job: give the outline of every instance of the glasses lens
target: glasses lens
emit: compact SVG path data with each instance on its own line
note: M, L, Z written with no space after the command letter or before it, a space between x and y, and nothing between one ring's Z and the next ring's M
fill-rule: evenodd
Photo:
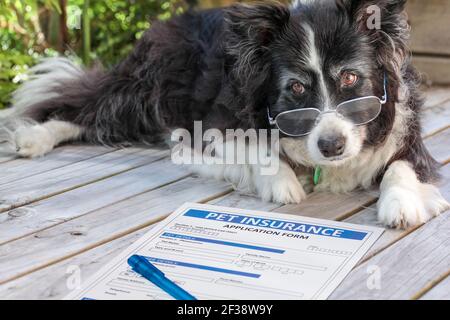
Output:
M279 129L284 133L291 136L300 136L305 135L311 132L320 113L320 111L316 109L302 109L279 114L276 118L276 123Z
M357 125L367 123L377 118L381 110L381 103L379 99L375 97L367 97L346 102L338 106L336 110L337 112Z

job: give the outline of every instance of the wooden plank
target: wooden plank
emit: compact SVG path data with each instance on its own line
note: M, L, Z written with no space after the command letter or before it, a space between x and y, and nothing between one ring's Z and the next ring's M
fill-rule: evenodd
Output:
M445 278L435 286L433 287L421 297L419 298L422 300L450 300L450 276L448 276Z
M368 206L373 203L378 195L378 191L356 191L349 194L334 194L326 192L314 192L308 195L308 198L299 204L295 204L285 205L275 210L277 212L325 219L336 220L340 220Z
M413 58L413 63L418 70L424 75L424 79L427 84L438 85L446 85L450 84L450 72L447 70L450 70L450 57L444 57L446 58L438 57L434 57L422 56L415 55Z
M84 282L98 270L113 259L135 241L137 240L154 227L153 225L111 241L103 245L81 253L71 258L64 260L44 269L39 270L28 275L2 285L0 285L0 299L4 300L23 299L38 299L52 300L61 299L71 292L72 287L68 287L67 283L72 273L73 267L79 269L80 283Z
M439 163L446 164L450 159L450 128L448 128L439 133L432 136L426 139L426 146L428 150Z
M359 191L349 194L333 194L325 192L314 192L308 195L307 199L303 200L300 204L290 205L285 205L269 202L264 202L256 196L242 194L238 191L234 191L229 194L210 202L210 204L233 207L251 210L272 211L279 213L286 213L295 215L306 216L325 219L336 220L340 220L374 202L378 194L376 191Z
M450 238L447 233L450 228L450 211L432 220L414 232L409 234L364 263L355 268L332 295L330 299L409 299L436 277L448 272L450 264ZM380 287L376 290L366 284L370 281L368 272L374 268L380 272L371 277L378 277Z
M409 0L406 7L410 24L412 28L411 41L411 50L423 53L440 54L446 54L450 55L450 33L448 32L450 29L450 3L446 0L429 0L425 1L421 0Z
M4 152L0 152L0 163L2 163L15 159L16 157L15 155L10 153Z
M0 246L0 284L62 260L110 241L152 224L164 218L182 204L189 201L198 202L208 201L212 197L220 196L230 191L229 185L219 181L188 178L163 187L122 201L98 210L94 213L88 214L44 230L40 232Z
M27 206L15 209L0 215L0 244L25 236L64 222L125 199L186 177L190 173L183 167L175 166L168 160L161 160L125 172L104 180L57 195L50 199L45 199Z
M85 160L93 158L100 155L115 151L116 149L97 146L87 145L69 145L57 148L52 152L44 157L33 159L24 159L22 158L10 161L1 165L1 176L0 185L31 176L46 172Z
M437 106L443 103L450 101L450 87L446 86L447 87L432 87L424 90L424 94L425 100L424 107L425 109L431 107Z
M450 35L448 31L450 28L450 3L446 0L429 0L425 1L421 0L409 0L406 5L406 9L412 29L411 36L411 49L418 52L434 54L446 54L450 55L450 48L448 44L450 43Z
M224 196L216 199L209 202L211 204L220 206L233 207L250 210L272 211L282 206L281 204L270 202L265 202L261 200L261 199L254 195L248 195L242 194L238 191L234 191Z
M18 157L16 155L10 151L10 147L8 146L6 142L4 142L0 141L0 163L1 163L12 160Z
M163 158L168 154L168 150L128 148L116 151L47 172L35 175L16 181L0 185L0 212L8 210L78 187L91 183L94 181L150 163Z
M450 101L445 103L432 107L425 109L422 116L422 130L423 136L427 137L440 131L446 128L450 127Z

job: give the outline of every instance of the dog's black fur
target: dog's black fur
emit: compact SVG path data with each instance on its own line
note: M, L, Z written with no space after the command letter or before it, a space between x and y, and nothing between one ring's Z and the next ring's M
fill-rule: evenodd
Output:
M128 142L154 142L172 129L180 127L192 130L194 120L203 120L203 128L269 128L266 111L269 105L273 114L294 108L300 103L285 95L279 87L279 78L284 69L296 70L298 57L305 51L305 35L299 24L306 20L320 39L320 50L327 53L324 63L331 66L341 60L360 60L367 64L365 79L368 85L357 87L350 91L340 92L333 98L337 103L360 95L375 94L381 97L383 73L387 72L389 100L376 120L367 125L368 135L365 141L366 146L381 146L391 132L395 116L395 103L400 101L398 94L400 84L405 84L410 92L407 104L415 114L408 124L408 140L391 161L405 158L412 164L421 181L436 179L437 164L426 151L420 135L420 110L422 103L418 89L419 77L410 62L407 40L409 32L404 10L405 0L337 0L333 1L319 1L312 5L299 5L292 9L273 2L248 5L235 5L228 8L185 13L166 22L157 22L141 38L130 55L110 71L104 71L99 68L87 71L83 77L57 84L51 89L60 96L35 104L29 108L26 115L40 122L55 118L77 124L84 128L83 139L96 143L113 144ZM375 2L382 10L382 30L371 30L365 27L365 8ZM315 101L320 109L319 95L311 88L309 101Z

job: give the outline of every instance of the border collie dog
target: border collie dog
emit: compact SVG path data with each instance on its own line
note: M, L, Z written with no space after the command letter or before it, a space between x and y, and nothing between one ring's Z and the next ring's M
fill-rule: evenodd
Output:
M409 27L404 9L406 0L300 0L288 7L274 2L239 4L226 8L186 13L168 21L155 23L143 36L126 59L107 72L98 67L86 71L62 58L46 60L32 69L33 77L14 94L14 107L2 112L0 131L22 157L42 156L63 142L79 140L108 145L128 143L153 143L177 127L193 131L194 121L202 121L204 129L280 129L280 150L282 157L278 173L272 176L263 176L251 165L201 165L198 171L208 176L227 180L238 186L254 192L264 199L282 203L299 203L305 198L314 168L321 167L321 180L313 189L342 193L379 184L378 218L387 226L403 228L421 224L449 208L449 204L432 184L438 177L438 165L427 151L421 138L420 113L422 102L418 88L420 80L411 62L408 46ZM380 19L378 27L371 27L372 12L378 11Z

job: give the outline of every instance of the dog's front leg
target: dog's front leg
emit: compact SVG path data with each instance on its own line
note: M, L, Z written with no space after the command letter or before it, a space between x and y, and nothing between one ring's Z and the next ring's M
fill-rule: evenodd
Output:
M260 165L240 164L236 164L232 165L228 164L192 165L191 170L203 176L223 180L230 182L236 190L242 191L248 193L255 193L265 201L271 201L284 204L295 203L299 203L306 198L306 194L296 175L291 167L283 161L280 161L277 173L264 175Z
M433 217L438 215L449 208L449 204L442 196L437 188L431 184L421 183L411 165L406 161L395 161L388 168L383 177L380 187L381 195L377 204L379 220L386 225L393 227L402 228L412 227L424 223Z

